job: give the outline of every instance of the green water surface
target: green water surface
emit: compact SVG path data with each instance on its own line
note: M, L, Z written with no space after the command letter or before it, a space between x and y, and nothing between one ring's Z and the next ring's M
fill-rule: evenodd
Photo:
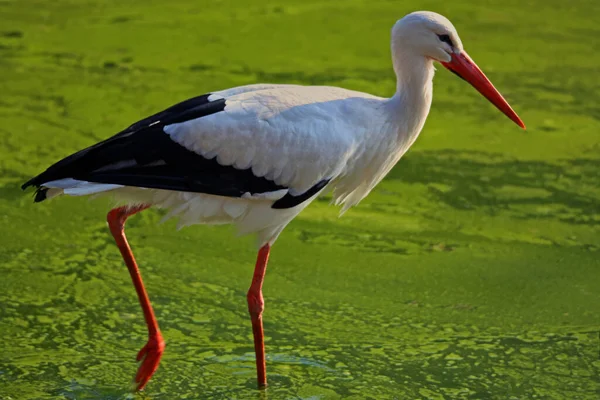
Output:
M0 399L591 399L600 399L600 42L599 1L285 0L171 0L0 0ZM134 357L146 340L142 315L126 270L105 224L109 201L63 198L34 205L30 193L22 194L19 185L55 161L177 101L212 90L256 82L278 82L335 85L390 97L395 87L389 52L389 31L396 19L419 8L441 12L455 23L467 50L525 120L529 130L521 131L466 84L443 69L436 76L432 110L422 135L408 154L368 198L341 218L327 198L316 201L285 230L273 250L265 285L265 324L270 386L264 394L256 391L251 329L245 299L256 254L252 238L235 238L231 228L198 226L176 231L174 223L157 224L161 216L152 210L129 220L128 234L137 257L167 343L163 363L143 394L132 395L128 387L137 368Z

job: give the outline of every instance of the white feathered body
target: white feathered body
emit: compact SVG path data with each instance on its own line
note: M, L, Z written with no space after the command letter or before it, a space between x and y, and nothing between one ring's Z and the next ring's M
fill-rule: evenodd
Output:
M195 224L235 224L241 234L256 233L259 244L272 243L287 224L317 196L290 208L276 209L271 207L274 202L287 194L299 195L324 179L331 180L321 192L333 189L333 202L343 205L342 212L361 201L393 166L415 140L424 123L431 101L430 88L412 94L411 99L420 102L410 108L412 115L405 115L407 98L398 94L389 100L358 92L332 87L317 87L290 85L250 85L212 93L208 100L226 99L224 111L200 118L165 126L164 131L174 141L208 159L215 157L219 164L242 169L251 168L254 175L267 178L286 188L271 192L251 195L249 192L238 198L199 193L87 182L70 179L62 179L45 183L43 187L50 188L49 197L64 194L72 195L111 194L122 204L148 204L169 210L166 217L179 217L179 226Z

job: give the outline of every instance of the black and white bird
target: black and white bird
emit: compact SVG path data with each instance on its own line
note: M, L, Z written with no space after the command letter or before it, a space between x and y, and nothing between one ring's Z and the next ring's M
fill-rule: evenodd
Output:
M391 44L393 66L397 79L396 91L390 99L334 87L269 84L257 84L213 92L184 101L134 124L112 137L63 159L23 185L36 187L35 202L63 195L77 196L105 194L112 195L125 205L108 212L108 224L130 272L142 306L149 331L149 340L137 356L141 364L135 379L138 390L144 387L157 368L164 348L164 342L134 259L124 234L124 225L127 217L149 207L168 209L167 217L177 217L180 225L205 224L234 224L242 234L256 234L260 248L251 285L247 297L254 332L258 385L263 388L267 384L262 319L264 304L261 290L270 249L287 224L324 191L331 191L334 203L342 207L342 212L359 203L390 170L416 140L430 110L435 60L468 82L520 127L525 128L522 121L467 54L454 27L447 18L432 12L414 12L399 20L392 29Z

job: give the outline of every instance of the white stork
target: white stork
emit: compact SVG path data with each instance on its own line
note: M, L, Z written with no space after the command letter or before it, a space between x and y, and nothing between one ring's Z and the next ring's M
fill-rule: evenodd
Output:
M109 226L131 275L142 307L149 332L149 340L138 354L137 360L141 362L135 381L138 391L144 387L156 370L164 349L164 343L137 266L124 233L125 222L128 217L149 207L168 209L167 217L178 217L180 225L203 224L235 224L241 233L257 235L260 249L247 299L254 335L258 385L264 388L267 383L262 318L263 308L262 285L271 247L286 225L322 192L332 189L334 203L342 206L342 212L359 203L390 170L415 141L425 122L432 100L432 82L435 60L469 83L519 126L525 128L522 121L464 50L456 30L449 20L433 12L414 12L397 21L392 30L391 41L392 62L397 79L395 94L389 99L335 87L261 84L238 87L206 94L184 101L134 124L112 137L63 159L23 185L37 187L35 202L63 194L77 196L104 193L112 195L125 205L110 211L107 217Z

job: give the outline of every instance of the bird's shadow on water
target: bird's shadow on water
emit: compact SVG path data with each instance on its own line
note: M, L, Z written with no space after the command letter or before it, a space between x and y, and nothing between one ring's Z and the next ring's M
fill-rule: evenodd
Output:
M75 380L73 380L64 387L55 391L53 394L62 398L70 400L134 400L132 399L141 400L150 399L151 397L146 395L142 392L134 393L131 389L114 386L108 386L96 385L92 383L79 382Z
M386 179L427 185L430 192L437 200L457 210L477 209L493 215L504 210L509 210L513 217L526 219L531 218L555 218L567 223L595 225L600 221L600 201L596 191L600 168L600 159L584 158L559 160L555 162L507 160L504 156L494 153L471 151L447 150L412 152L401 161L398 167L391 171Z
M157 393L140 391L136 392L131 389L124 389L120 387L105 386L99 385L85 384L77 381L73 381L65 387L57 390L52 394L68 400L149 400L155 398L165 398L165 392ZM254 394L251 398L255 400L268 400L268 389L256 389ZM170 398L176 398L176 393Z

